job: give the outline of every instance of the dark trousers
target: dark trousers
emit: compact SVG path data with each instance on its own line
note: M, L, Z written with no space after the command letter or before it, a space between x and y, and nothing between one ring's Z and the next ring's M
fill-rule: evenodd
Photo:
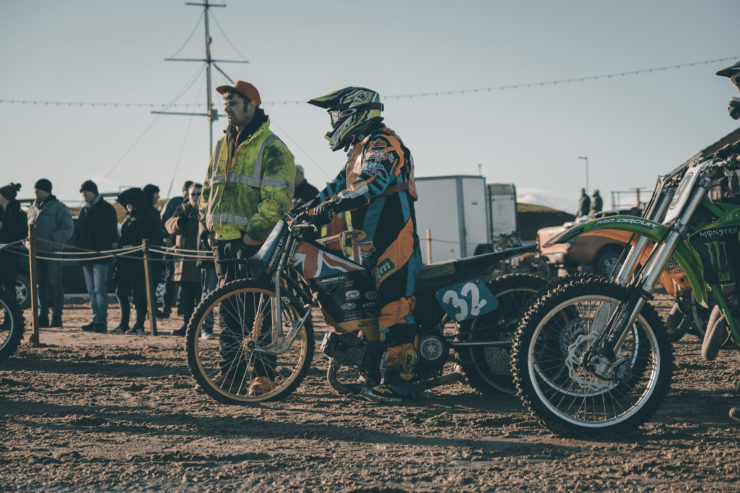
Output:
M259 346L271 344L271 315L269 310L262 312L264 317L258 334L254 333L255 309L260 295L242 294L227 299L220 304L220 326L222 330L220 335L221 373L235 382L241 381L252 366L254 376L267 376L274 379L275 356L258 353L246 354L241 343L245 337L255 337ZM218 241L213 249L216 271L220 286L232 280L248 277L248 269L245 263L231 262L222 262L237 259L245 259L257 252L258 247L247 247L239 239L229 241Z
M38 282L39 308L39 318L48 318L48 313L51 308L53 320L61 320L64 301L64 295L62 281L61 262L54 260L37 260Z
M128 276L123 277L117 280L116 293L121 310L121 320L120 325L123 327L128 327L130 318L130 307L129 296L132 295L134 306L136 310L136 321L135 326L139 326L143 327L146 317L147 312L146 283L142 271L142 275Z
M174 263L171 258L167 258L167 260L163 262L162 271L163 274L162 279L165 284L165 289L163 299L163 311L168 313L171 311L172 307L176 305L178 296L178 284L173 281Z
M201 287L200 282L181 281L179 283L180 291L182 298L183 325L187 326L194 311L196 305L200 302L201 296Z

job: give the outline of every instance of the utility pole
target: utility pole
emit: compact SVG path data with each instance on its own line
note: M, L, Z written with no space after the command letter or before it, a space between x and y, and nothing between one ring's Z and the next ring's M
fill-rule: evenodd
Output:
M586 193L588 194L590 189L589 186L589 176L588 161L588 157L586 156L580 156L577 158L585 161L586 186Z
M204 116L209 118L209 146L208 155L210 155L213 149L213 122L218 119L219 115L218 111L213 107L212 92L211 65L215 68L231 83L235 82L216 64L219 63L249 63L245 60L219 60L211 58L211 40L209 26L209 8L216 7L226 7L226 5L209 3L209 0L204 0L204 3L186 2L185 5L194 6L202 6L204 10L205 42L205 50L206 56L204 59L190 58L166 58L165 61L206 62L207 108L206 113L173 112L161 111L152 111L153 114L183 115L192 116Z

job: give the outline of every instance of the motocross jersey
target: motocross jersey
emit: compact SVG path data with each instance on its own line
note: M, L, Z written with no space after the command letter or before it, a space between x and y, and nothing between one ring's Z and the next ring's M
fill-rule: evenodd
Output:
M417 196L414 181L413 160L409 151L391 129L383 127L373 131L360 142L355 143L348 153L348 160L344 168L337 176L320 194L320 201L328 201L335 212L351 211L352 229L364 231L366 236L359 245L364 264L371 268L376 285L381 313L379 324L382 340L390 327L404 325L408 327L415 327L412 312L414 300L413 294L421 262L414 207ZM398 342L410 342L413 338L412 330L394 330Z

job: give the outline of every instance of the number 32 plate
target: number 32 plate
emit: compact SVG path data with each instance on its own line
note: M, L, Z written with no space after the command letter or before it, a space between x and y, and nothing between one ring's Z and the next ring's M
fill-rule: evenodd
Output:
M457 284L443 287L435 293L435 297L447 314L454 320L459 322L485 314L496 309L498 302L489 289L480 279L475 279Z

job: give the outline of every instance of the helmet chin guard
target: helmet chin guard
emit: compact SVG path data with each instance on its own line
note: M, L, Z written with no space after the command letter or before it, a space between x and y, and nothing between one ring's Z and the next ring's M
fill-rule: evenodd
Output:
M326 109L334 114L332 118L332 128L325 136L333 151L347 147L351 144L354 136L379 123L382 119L381 113L383 106L378 93L369 89L357 87L347 87L313 99L307 103Z

